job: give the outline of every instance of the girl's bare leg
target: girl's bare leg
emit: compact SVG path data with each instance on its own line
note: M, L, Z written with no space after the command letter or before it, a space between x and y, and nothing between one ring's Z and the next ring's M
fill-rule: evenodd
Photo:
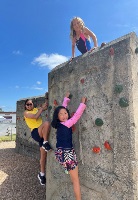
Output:
M41 137L45 140L43 141L48 141L48 137L50 129L50 122L47 121L40 125L39 129L38 127L38 131L40 136Z
M78 166L73 170L71 170L69 171L70 175L73 185L74 192L75 194L76 200L81 200L81 196L80 183L78 173Z

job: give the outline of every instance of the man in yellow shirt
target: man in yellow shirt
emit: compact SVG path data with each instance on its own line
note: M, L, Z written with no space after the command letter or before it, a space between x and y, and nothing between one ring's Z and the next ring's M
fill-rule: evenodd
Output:
M40 149L40 173L38 174L38 178L40 182L41 185L45 185L46 181L45 175L46 159L47 152L51 150L51 147L48 142L48 137L50 129L50 122L46 121L47 122L42 122L42 120L41 113L45 110L47 109L48 105L49 104L45 103L39 108L34 108L34 106L32 100L28 99L25 102L25 110L24 115L25 121L27 125L30 129L31 131L31 135L33 139L39 143Z

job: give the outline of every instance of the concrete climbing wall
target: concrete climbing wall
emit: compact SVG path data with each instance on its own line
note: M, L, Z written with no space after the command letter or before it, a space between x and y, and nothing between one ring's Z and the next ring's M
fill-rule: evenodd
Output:
M82 200L134 200L138 199L138 180L137 176L138 172L138 94L138 48L138 40L135 33L131 33L111 42L91 53L87 53L82 56L76 58L70 63L65 63L57 67L49 73L49 103L50 117L52 117L55 106L61 105L65 92L70 91L72 95L71 101L69 105L70 114L76 111L82 96L87 96L87 107L83 115L79 121L75 126L73 130L73 139L74 147L76 151L79 163L79 171L82 195ZM46 172L47 178L47 185L46 192L47 200L60 200L64 199L69 200L74 200L73 190L69 175L65 174L63 169L55 159L54 152L49 152ZM55 129L52 128L50 135L50 143L55 150L56 138Z
M24 115L23 117L24 110L24 106L25 100L28 99L28 98L24 99L20 99L22 100L17 101L17 105L16 114L17 117L16 122L16 132L17 130L16 137L16 152L29 156L35 158L40 159L39 148L39 146L37 142L36 142L32 139L30 130L27 126L24 120ZM41 104L45 102L45 96L41 96L37 97L30 97L29 99L32 99L35 107L37 107L41 105ZM45 121L47 117L47 111L45 111L41 113L43 121Z

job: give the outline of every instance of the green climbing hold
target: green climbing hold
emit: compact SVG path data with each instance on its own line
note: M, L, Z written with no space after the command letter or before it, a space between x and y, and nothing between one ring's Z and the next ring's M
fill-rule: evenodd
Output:
M98 126L102 126L103 124L103 120L99 118L98 117L95 121L95 124Z
M121 93L123 89L123 86L121 85L116 85L115 88L115 92L117 93Z
M136 55L138 52L138 46L135 50Z
M48 110L51 110L52 108L52 106L50 106L49 105Z
M121 99L120 97L119 104L121 107L125 107L129 106L129 103L127 99L123 97Z

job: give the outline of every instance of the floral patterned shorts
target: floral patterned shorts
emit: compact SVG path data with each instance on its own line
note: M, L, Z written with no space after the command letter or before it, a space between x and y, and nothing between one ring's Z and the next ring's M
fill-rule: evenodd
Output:
M78 164L76 154L74 149L72 148L73 149L69 149L57 148L56 152L55 150L55 155L57 160L65 169L65 171L69 171L75 169L75 168Z

